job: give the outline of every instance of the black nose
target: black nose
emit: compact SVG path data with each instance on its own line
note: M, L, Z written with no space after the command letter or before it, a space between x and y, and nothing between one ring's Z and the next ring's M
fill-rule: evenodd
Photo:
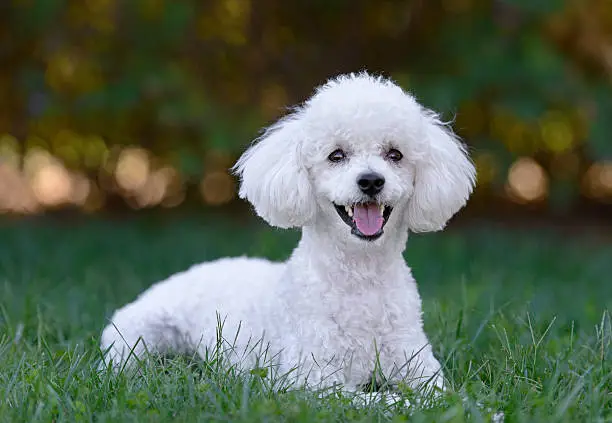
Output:
M370 196L373 196L381 191L384 185L385 181L384 177L377 173L366 173L359 176L357 180L357 183L362 192Z

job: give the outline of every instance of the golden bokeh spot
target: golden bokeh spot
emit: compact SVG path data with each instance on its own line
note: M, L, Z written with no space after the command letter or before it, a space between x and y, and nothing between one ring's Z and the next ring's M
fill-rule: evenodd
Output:
M594 199L608 201L612 200L612 162L603 162L595 163L588 169L583 178L582 183L583 190L586 195Z
M523 157L514 162L509 171L506 187L507 194L514 200L521 203L537 201L543 198L547 195L548 187L548 178L542 166L533 159L527 157Z
M558 112L548 112L540 122L540 130L542 139L547 149L556 153L562 153L572 148L574 143L574 137L573 130L569 122L564 115Z
M126 191L136 191L142 188L147 181L150 171L150 160L148 152L141 148L125 148L119 155L114 173L117 184L120 188Z
M205 175L200 185L200 191L203 198L206 203L212 205L221 205L227 203L233 199L235 190L234 182L230 175L225 172L215 171Z
M73 188L71 175L64 166L58 163L48 163L39 168L33 176L30 181L34 194L39 203L48 207L52 207L62 205L70 202L72 197Z
M165 168L152 171L146 182L135 194L135 199L139 207L151 207L160 204L165 197L169 185L173 176L172 172Z
M0 162L0 213L9 213L28 214L38 212L39 206L28 182L19 169L8 164Z
M602 164L601 169L599 173L599 179L601 184L604 188L608 194L612 194L612 163L610 162Z

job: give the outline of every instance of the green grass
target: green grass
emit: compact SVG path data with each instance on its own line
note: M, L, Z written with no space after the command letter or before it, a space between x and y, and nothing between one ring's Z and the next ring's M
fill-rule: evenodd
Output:
M157 280L199 261L230 255L261 255L276 259L285 259L298 238L296 232L276 231L251 221L223 223L221 218L200 216L168 220L148 219L6 222L0 226L0 420L5 421L250 421L282 420L287 421L491 421L488 409L505 411L507 421L612 421L611 317L607 312L612 306L612 246L583 237L566 237L547 231L508 231L488 226L411 237L406 255L418 281L424 301L426 328L438 357L445 363L445 372L451 387L437 408L387 409L380 404L360 409L341 396L321 399L309 392L274 393L265 378L241 376L212 362L179 357L143 367L141 376L98 373L98 337L110 313Z

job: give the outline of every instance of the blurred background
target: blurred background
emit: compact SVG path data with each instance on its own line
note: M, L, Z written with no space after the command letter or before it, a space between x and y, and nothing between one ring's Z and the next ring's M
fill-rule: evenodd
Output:
M235 198L236 181L227 170L261 128L285 113L286 107L308 98L314 87L335 74L366 69L393 78L427 106L442 112L469 145L479 173L478 188L464 215L574 217L612 221L612 2L608 0L313 0L305 1L251 0L3 0L0 11L0 214L31 215L66 209L80 213L106 213L191 208L231 210L246 207Z

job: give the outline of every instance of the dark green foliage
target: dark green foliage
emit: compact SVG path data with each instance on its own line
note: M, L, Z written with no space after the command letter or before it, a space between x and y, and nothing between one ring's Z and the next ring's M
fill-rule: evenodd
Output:
M144 0L121 2L114 0L9 0L0 8L0 55L4 64L0 73L0 133L13 134L27 147L27 139L37 136L48 142L48 148L72 167L81 168L88 135L102 136L107 146L136 144L154 152L162 160L180 168L189 183L197 183L210 164L202 158L212 155L235 158L256 135L259 128L283 113L284 107L304 99L315 86L334 74L365 69L394 77L427 105L441 111L448 118L456 118L456 129L473 148L480 173L493 176L480 179L480 187L500 192L509 166L519 156L535 157L551 174L550 205L560 210L578 199L581 179L591 163L612 158L612 96L608 47L612 41L612 7L609 1L516 0L354 1L338 0L297 2L238 0ZM71 157L52 140L63 129L75 133ZM585 192L599 201L612 194ZM212 165L214 171L225 163Z

